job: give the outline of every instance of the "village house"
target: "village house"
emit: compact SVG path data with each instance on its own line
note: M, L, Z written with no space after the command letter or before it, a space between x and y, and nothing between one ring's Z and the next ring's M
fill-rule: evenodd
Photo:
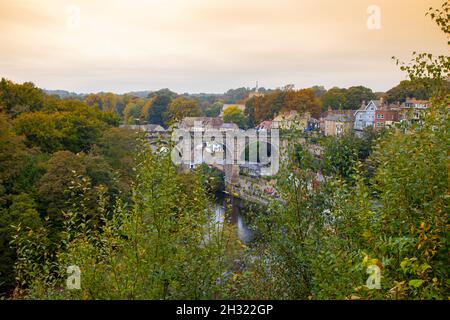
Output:
M421 114L430 106L429 101L425 100L416 100L418 99L407 97L409 98L406 98L405 102L400 105L400 120L406 120L419 121L420 119Z
M211 130L228 131L232 131L239 130L238 124L233 123L226 123L219 117L185 117L182 121L177 124L177 129L183 129L189 131L202 131Z
M140 131L144 131L148 133L165 133L166 131L161 125L155 124L145 124L141 125L120 125L120 127Z
M307 126L306 131L310 132L313 131L319 131L320 129L320 122L319 120L314 118L310 118L307 123Z
M421 109L425 109L429 107L429 101L425 100L417 100L414 98L407 97L405 101L401 106L401 108L406 108Z
M256 130L259 131L263 130L268 131L270 130L272 125L272 121L269 120L265 120L255 127Z
M319 130L323 135L330 136L337 136L345 132L351 131L353 124L353 115L355 112L355 110L332 110L330 106L327 111L321 114L319 121Z
M357 131L362 131L368 127L374 127L375 123L375 115L376 111L380 109L385 107L384 99L382 98L379 100L372 100L367 104L363 101L360 108L354 113L354 124L353 128Z
M346 112L347 113L336 113L327 115L323 120L324 125L324 129L323 133L327 136L337 136L352 130L353 122L353 117L350 113Z
M375 130L380 130L387 127L392 127L395 123L400 121L400 108L398 104L393 104L389 105L385 104L383 104L375 111L375 115L374 126Z
M184 129L190 131L197 131L195 130L203 131L207 130L220 129L224 124L223 120L219 117L184 117L181 122L177 125L178 129Z
M275 117L272 121L272 129L290 129L305 130L311 117L309 112L306 112L300 115L295 109L290 111L281 113Z

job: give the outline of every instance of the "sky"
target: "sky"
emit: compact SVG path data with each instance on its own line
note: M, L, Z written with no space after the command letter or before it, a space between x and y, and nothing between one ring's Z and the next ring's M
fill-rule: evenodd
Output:
M413 51L424 51L436 54L448 54L447 39L426 13L429 7L440 7L442 0L208 0L0 0L0 75L16 82L32 81L41 88L60 89L82 93L105 91L120 93L132 91L168 88L179 93L222 93L231 88L254 87L256 81L267 89L292 84L298 89L323 84L326 88L364 85L378 91L386 91L406 78L390 57L395 56L407 61Z

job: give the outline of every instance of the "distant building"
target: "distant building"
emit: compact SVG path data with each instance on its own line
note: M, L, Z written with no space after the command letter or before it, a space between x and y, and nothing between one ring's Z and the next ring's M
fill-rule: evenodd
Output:
M410 98L408 97L405 101L405 102L400 105L400 119L403 120L419 121L421 115L430 105L429 101L425 100L418 100L414 98Z
M248 98L249 99L255 97L263 97L264 95L264 93L256 91L254 92L250 92Z
M309 112L306 112L301 115L295 110L290 111L281 113L275 117L272 121L272 129L290 129L305 130L311 117Z
M400 107L404 109L405 108L421 109L425 109L429 107L429 101L425 100L417 100L414 98L410 98L408 97L405 101Z
M254 97L263 97L265 93L259 92L258 83L257 81L256 84L255 91L249 93L248 99L250 99Z
M400 121L400 109L399 105L393 104L388 106L387 104L380 105L380 108L375 111L375 116L374 127L377 131L378 130L388 127L392 127L395 123Z
M384 99L382 98L379 100L372 100L367 104L363 101L361 106L354 114L355 119L353 128L358 131L362 131L368 127L374 127L375 123L375 115L376 111L380 109L385 107Z
M190 131L194 131L198 130L202 131L209 130L213 130L228 131L239 130L239 127L234 123L224 123L220 117L186 117L176 126L180 129L184 129Z
M180 129L191 130L199 130L203 131L209 129L220 129L224 123L222 119L219 117L186 117L176 126Z
M163 133L167 131L160 125L156 124L146 124L144 125L120 125L120 127L140 131L145 131L149 133Z
M336 136L341 134L352 130L354 118L354 114L356 110L332 110L330 106L327 111L321 114L319 121L319 131L323 134L329 136Z
M239 130L239 128L237 124L233 123L223 123L221 127L220 126L219 130L224 131L228 131Z
M345 113L333 113L326 116L323 120L323 131L324 135L329 136L337 136L347 132L351 132L353 125L353 116L349 112Z
M266 120L262 122L257 126L254 128L259 131L259 130L263 130L268 131L270 130L272 125L272 121L268 120Z
M306 131L310 132L311 131L319 131L320 129L320 122L319 120L314 118L310 118L307 123L307 126Z

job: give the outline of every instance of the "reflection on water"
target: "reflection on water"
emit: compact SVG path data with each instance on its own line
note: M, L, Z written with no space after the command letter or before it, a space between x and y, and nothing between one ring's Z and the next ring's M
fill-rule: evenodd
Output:
M248 227L245 222L243 217L240 212L238 204L231 203L232 209L230 215L226 216L227 213L225 209L226 207L226 199L218 199L214 206L215 217L214 218L215 223L222 225L226 217L229 222L236 225L237 233L238 238L245 244L249 243L252 239L252 231Z

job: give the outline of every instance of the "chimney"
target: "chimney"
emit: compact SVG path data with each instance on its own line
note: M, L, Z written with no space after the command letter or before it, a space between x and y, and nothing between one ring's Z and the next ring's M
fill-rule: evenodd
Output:
M363 100L361 106L361 107L363 110L366 106L366 102L367 101Z

